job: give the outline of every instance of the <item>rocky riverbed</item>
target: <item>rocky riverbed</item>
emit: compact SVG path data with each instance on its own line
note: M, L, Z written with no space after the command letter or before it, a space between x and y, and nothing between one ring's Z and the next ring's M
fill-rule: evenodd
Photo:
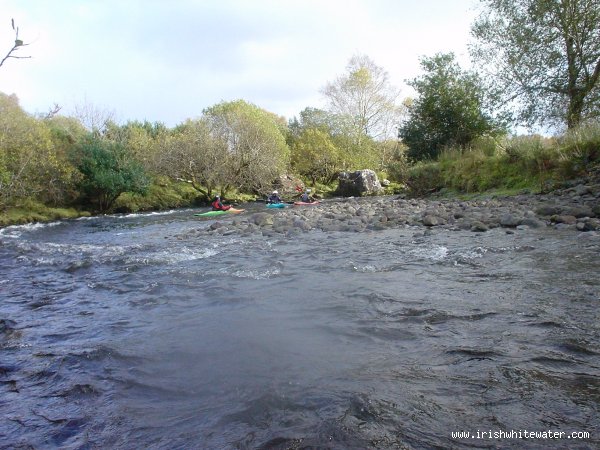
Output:
M313 206L288 207L284 209L254 212L250 211L236 216L227 216L198 227L192 234L216 234L220 235L261 233L266 236L277 235L295 235L311 230L360 232L407 226L424 228L441 227L452 230L470 230L474 232L485 232L493 228L502 227L509 233L530 228L551 227L569 229L580 232L589 232L593 235L600 234L600 184L579 184L544 195L520 195L508 197L497 197L465 201L457 200L406 199L395 196L332 199Z

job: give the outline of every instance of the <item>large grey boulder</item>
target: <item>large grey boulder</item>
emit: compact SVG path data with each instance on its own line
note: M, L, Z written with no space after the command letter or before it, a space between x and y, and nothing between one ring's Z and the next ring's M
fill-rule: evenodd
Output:
M338 189L338 194L342 196L362 196L380 193L383 189L375 172L369 169L366 169L353 172L341 172L338 177L339 182Z

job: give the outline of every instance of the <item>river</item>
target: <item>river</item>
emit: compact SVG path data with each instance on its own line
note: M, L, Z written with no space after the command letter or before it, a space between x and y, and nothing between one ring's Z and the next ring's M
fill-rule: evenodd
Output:
M409 227L359 233L310 231L293 238L233 235L191 239L189 231L214 222L193 216L194 209L159 213L116 215L0 229L0 445L4 448L228 449L499 448L597 448L600 443L600 236L550 228L479 233ZM566 432L560 439L524 437L523 432ZM574 432L590 434L574 441L565 436ZM522 432L518 438L491 433ZM470 432L470 438L453 436L452 432Z

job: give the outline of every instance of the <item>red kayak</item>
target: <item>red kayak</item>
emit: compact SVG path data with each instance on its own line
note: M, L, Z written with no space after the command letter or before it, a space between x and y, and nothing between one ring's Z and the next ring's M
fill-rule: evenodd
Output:
M298 201L293 203L294 206L302 206L311 205L315 205L320 203L319 201L307 202Z

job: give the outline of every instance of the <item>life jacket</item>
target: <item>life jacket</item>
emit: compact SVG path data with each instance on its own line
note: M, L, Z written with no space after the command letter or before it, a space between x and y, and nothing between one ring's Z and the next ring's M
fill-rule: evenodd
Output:
M222 203L220 202L220 198L219 200L218 198L214 200L211 205L214 210L224 210Z

